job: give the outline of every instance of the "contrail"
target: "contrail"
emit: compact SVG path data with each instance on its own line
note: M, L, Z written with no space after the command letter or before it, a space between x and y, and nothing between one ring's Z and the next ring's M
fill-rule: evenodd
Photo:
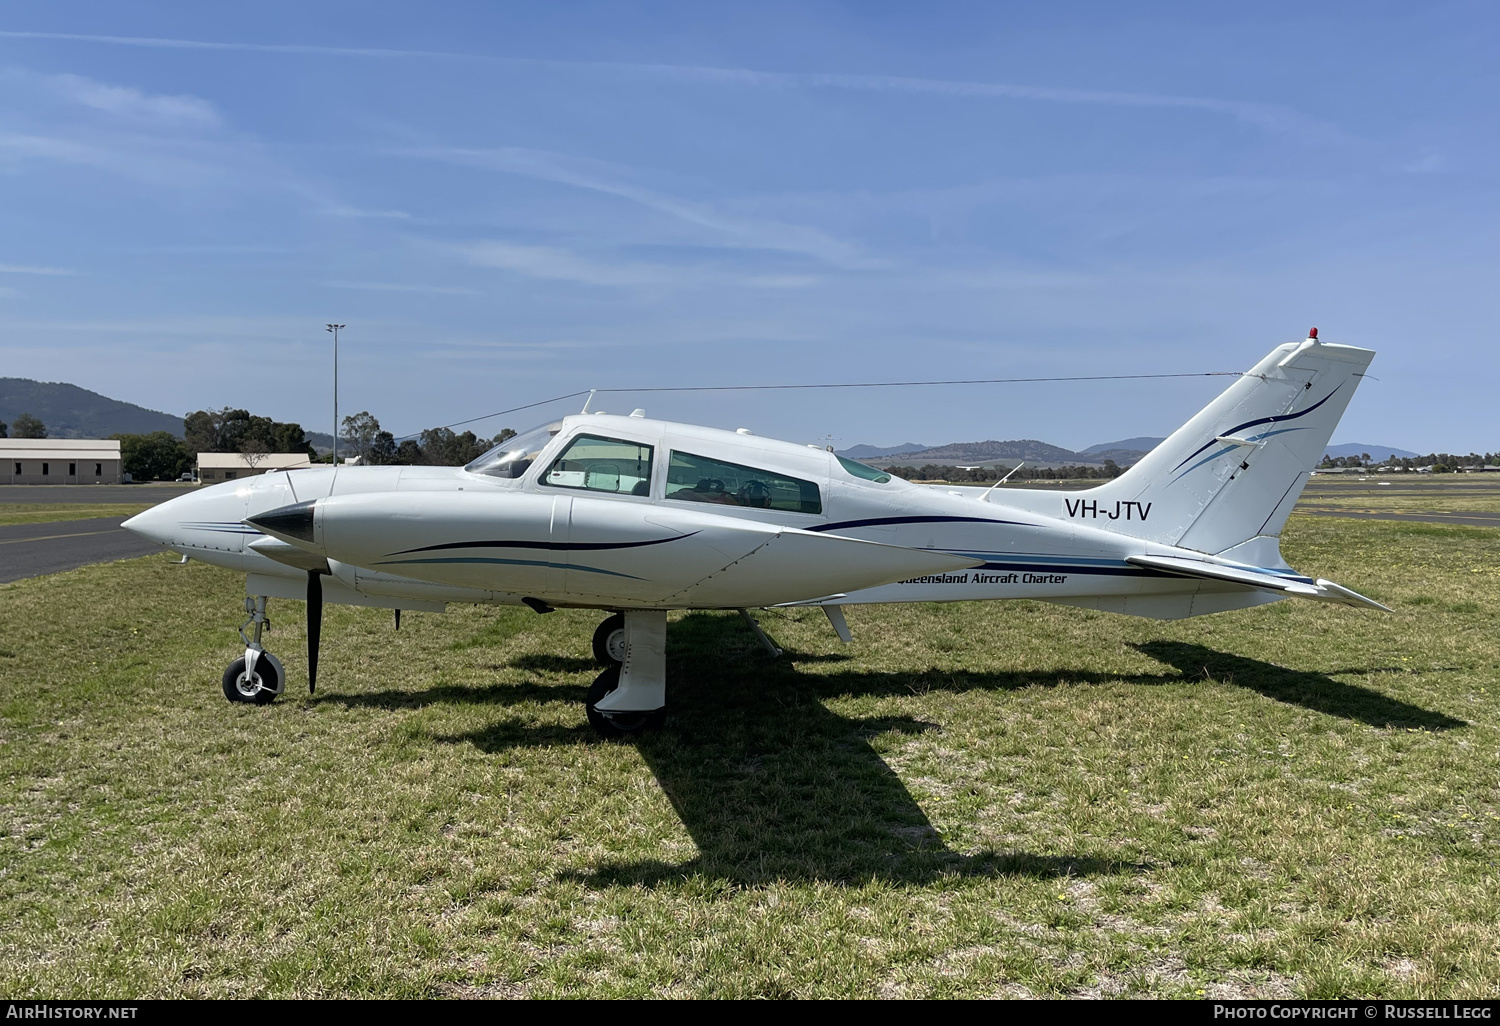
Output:
M231 42L53 32L0 30L0 38L48 40L169 49L191 49L370 58L456 59L567 70L590 69L683 80L755 86L825 88L865 92L902 93L967 98L995 98L1059 103L1197 110L1227 115L1272 132L1301 132L1323 135L1339 134L1335 129L1295 110L1277 105L1202 97L1076 89L893 76L831 73L775 72L705 66L578 61L509 57L449 51Z

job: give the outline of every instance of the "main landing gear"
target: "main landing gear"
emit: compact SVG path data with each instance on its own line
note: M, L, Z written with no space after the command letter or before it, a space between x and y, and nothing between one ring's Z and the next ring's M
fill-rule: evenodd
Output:
M245 608L250 617L240 625L239 632L246 646L245 654L227 666L222 679L222 685L225 696L230 702L263 705L271 702L284 691L286 677L285 670L277 657L263 650L261 643L262 632L269 624L266 614L266 596L246 597ZM246 628L253 626L253 636L246 635Z
M602 737L618 737L638 734L659 727L665 718L665 663L666 611L631 611L615 614L604 621L595 632L593 642L595 657L607 667L595 680L587 692L585 706L589 722Z

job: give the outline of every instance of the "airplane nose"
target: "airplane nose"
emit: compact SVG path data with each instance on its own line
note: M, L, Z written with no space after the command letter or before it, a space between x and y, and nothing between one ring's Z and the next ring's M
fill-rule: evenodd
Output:
M175 515L164 513L164 507L169 503L163 503L148 509L125 520L120 526L142 537L163 544L169 544L169 536L178 519Z
M312 546L314 542L314 522L316 499L277 508L249 518L242 522L271 536L293 544L300 544L304 547Z

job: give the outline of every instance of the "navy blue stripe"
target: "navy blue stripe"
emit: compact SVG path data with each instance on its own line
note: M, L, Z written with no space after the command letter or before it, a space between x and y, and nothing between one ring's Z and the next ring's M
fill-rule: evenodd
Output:
M1274 423L1295 419L1315 411L1325 403L1342 387L1342 382L1324 398L1306 409L1292 414L1271 416L1250 421L1217 433L1220 436L1232 436L1245 429L1263 424ZM1206 443L1187 457L1172 470L1174 472L1217 442L1216 438Z
M400 551L388 554L392 556L420 552L472 548L486 548L491 547L508 548L539 549L560 551L607 550L659 545L687 538L701 532L696 531L668 538L633 542L603 543L574 543L566 542L532 541L480 540L438 544Z
M555 563L544 561L508 559L493 557L434 557L434 558L403 560L383 560L379 565L400 566L422 564L491 564L546 567L550 568L593 573L639 580L644 580L636 576L603 569L565 563Z
M1059 564L1053 565L1030 563L986 562L977 570L1001 570L1033 573L1076 574L1136 577L1172 577L1181 579L1183 575L1167 573L1153 568L1129 566L1103 567L1080 566L1075 564Z
M890 526L898 524L964 522L995 524L1013 524L1023 526L1030 526L1018 522L988 518L957 516L907 516L903 517L880 517L838 522L810 527L805 529L814 532L823 532L869 526Z

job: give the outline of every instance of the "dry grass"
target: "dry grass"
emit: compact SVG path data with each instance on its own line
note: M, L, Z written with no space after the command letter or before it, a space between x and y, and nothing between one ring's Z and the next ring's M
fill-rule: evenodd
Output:
M38 523L105 517L130 517L151 507L151 503L119 503L97 504L73 503L8 503L0 506L0 526L8 525Z
M215 568L151 557L0 586L0 986L7 996L389 995L414 996L1487 996L1499 989L1500 703L1497 698L1500 531L1295 517L1285 549L1294 564L1386 601L1395 615L1293 602L1166 625L1034 603L852 608L856 644L844 649L815 610L769 612L761 619L790 655L772 664L732 614L673 617L667 728L637 743L597 742L583 723L590 613L455 608L448 616L408 614L398 635L379 611L330 609L318 696L306 696L299 603L282 603L270 644L292 670L292 693L270 708L229 707L217 679L235 651L241 580Z

